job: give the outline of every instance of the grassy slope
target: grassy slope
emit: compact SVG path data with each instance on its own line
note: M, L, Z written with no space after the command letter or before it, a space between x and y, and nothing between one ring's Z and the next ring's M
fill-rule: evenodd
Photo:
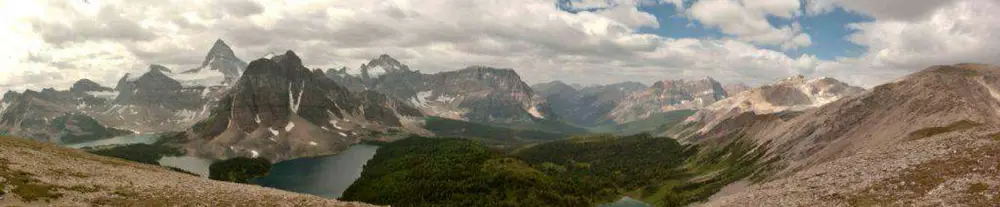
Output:
M0 206L75 206L84 205L107 206L298 206L366 206L362 204L342 202L306 195L253 186L214 181L171 171L165 168L118 159L90 154L83 151L15 137L0 136L0 178L0 187L8 192L0 202Z

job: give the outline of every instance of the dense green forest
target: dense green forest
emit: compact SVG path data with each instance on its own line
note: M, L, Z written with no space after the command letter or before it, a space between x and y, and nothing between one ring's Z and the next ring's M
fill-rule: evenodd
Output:
M570 136L566 134L537 130L509 128L469 122L448 119L437 117L427 117L425 127L439 136L446 137L459 137L477 140L484 144L494 147L501 148L515 148L526 144L561 139Z
M209 170L209 178L215 180L239 183L249 183L254 179L267 175L272 166L271 162L264 158L257 158L238 157L215 162L210 165Z
M365 166L361 177L344 192L341 200L358 201L381 205L406 206L586 206L591 202L587 199L570 194L572 187L531 167L522 161L504 156L501 152L495 151L470 140L453 138L408 138L382 146L376 155Z
M118 158L147 164L158 165L158 161L165 156L181 156L185 153L180 149L153 144L130 144L128 145L123 145L106 148L83 148L88 152L99 155Z
M404 206L590 206L614 201L625 195L659 206L681 206L704 200L727 184L744 179L763 169L766 163L761 161L764 152L759 146L740 142L730 143L716 150L699 150L697 146L682 145L669 138L654 137L647 134L628 136L594 135L549 142L530 146L508 153L485 146L475 141L452 138L410 138L386 144L364 168L362 176L347 189L342 199L383 205Z

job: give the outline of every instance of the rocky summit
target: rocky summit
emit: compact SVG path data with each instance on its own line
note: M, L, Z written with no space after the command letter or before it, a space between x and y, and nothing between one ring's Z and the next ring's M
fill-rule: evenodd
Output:
M277 161L293 158L315 156L338 152L355 143L371 132L386 132L390 130L406 130L421 120L422 114L417 110L401 102L373 92L351 92L325 77L321 71L311 71L302 65L302 61L293 51L267 59L259 59L251 62L242 76L222 98L209 117L197 123L189 132L190 139L185 145L192 153L207 157L224 158L237 156L262 157Z
M703 132L712 128L724 120L748 112L756 114L769 114L786 112L801 111L821 106L834 101L863 93L865 89L849 85L838 80L826 77L813 79L807 79L801 75L787 78L774 83L732 94L728 97L703 108L684 122L691 124L696 124L701 127L685 130L697 130ZM682 130L672 133L672 137L683 138L690 134Z
M687 109L699 109L725 98L729 95L720 83L710 77L704 79L691 81L685 80L667 80L656 82L650 87L640 92L636 92L631 94L623 100L613 109L609 115L611 119L618 123L623 123L643 119L657 113Z
M553 114L543 98L535 94L514 70L480 66L471 66L459 70L432 74L425 74L412 70L386 54L380 56L361 66L356 74L346 68L338 70L327 70L326 75L338 83L344 85L353 91L364 90L373 90L390 96L398 100L403 100L409 105L419 109L426 115L484 123L530 122L534 119L553 118Z
M237 57L231 48L223 40L219 39L213 45L207 54L200 67L182 72L185 74L197 76L216 76L221 75L225 83L230 83L238 79L240 75L246 67L247 63Z

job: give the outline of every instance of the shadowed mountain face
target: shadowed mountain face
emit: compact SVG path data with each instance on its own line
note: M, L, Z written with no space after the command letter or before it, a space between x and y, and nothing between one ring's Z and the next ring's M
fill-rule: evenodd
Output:
M222 97L219 106L213 109L209 118L198 123L192 130L192 140L187 146L203 156L223 158L235 156L261 156L273 161L278 161L290 158L323 155L337 152L358 141L371 132L385 132L391 130L403 130L408 125L414 124L423 118L419 111L402 103L378 93L370 92L352 93L325 77L321 71L309 71L294 52L289 51L284 54L268 59L260 59L253 61L233 87Z
M338 70L328 70L326 76L354 91L367 90L377 91L399 100L404 100L408 104L419 109L425 114L453 119L484 123L530 122L536 119L555 118L544 99L536 95L528 85L521 80L519 75L513 69L503 69L480 66L471 66L460 70L431 74L425 74L413 70L387 55L382 55L353 71L346 68Z
M540 95L544 97L551 107L556 115L572 123L582 126L594 126L614 123L608 115L618 104L630 94L644 90L648 87L638 82L627 82L605 85L583 87L579 89L558 81L533 85L532 88Z

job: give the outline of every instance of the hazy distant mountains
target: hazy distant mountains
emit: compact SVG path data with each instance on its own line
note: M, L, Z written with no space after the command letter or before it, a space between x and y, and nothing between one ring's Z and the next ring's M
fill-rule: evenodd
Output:
M536 84L531 87L539 94L542 95L551 106L555 114L567 121L574 124L582 126L596 126L604 124L614 124L613 118L609 116L610 112L622 102L624 98L635 92L643 90L648 86L635 82L626 82L607 85L590 86L577 89L577 88L559 81L552 82Z

